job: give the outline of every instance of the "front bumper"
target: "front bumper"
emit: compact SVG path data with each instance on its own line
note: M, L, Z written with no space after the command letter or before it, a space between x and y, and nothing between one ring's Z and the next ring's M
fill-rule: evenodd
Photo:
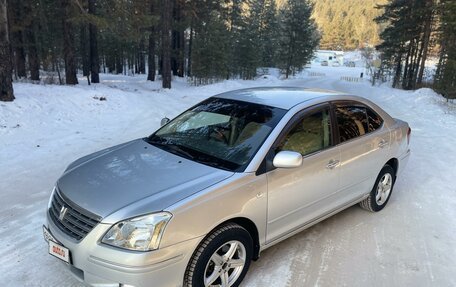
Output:
M47 211L47 227L54 237L63 245L70 250L72 260L72 264L67 266L73 275L80 281L90 286L98 286L108 287L115 286L119 287L121 284L134 286L175 287L182 286L184 274L187 265L193 252L202 238L197 238L185 241L175 245L149 252L139 252L124 250L99 243L101 238L112 225L99 223L82 241L78 242L61 231L58 227L54 225Z

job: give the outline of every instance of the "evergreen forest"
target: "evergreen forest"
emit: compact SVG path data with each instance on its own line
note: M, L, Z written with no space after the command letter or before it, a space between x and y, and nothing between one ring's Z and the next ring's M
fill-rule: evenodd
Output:
M123 74L127 75L146 74L149 81L161 80L163 88L171 88L172 77L185 77L194 85L208 84L226 79L254 79L261 67L278 67L286 78L299 72L311 60L316 49L351 50L369 47L377 49L382 61L380 72L392 74L392 85L397 88L414 89L430 84L423 81L426 61L432 56L439 60L431 83L434 88L448 98L455 98L456 62L456 1L449 0L203 0L0 0L0 100L9 101L14 99L12 81L27 81L41 83L77 85L81 74L88 83L99 83L101 73Z

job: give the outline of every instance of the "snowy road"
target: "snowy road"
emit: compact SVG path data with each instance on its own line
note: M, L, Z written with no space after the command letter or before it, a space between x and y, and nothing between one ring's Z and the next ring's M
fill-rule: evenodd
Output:
M412 128L412 155L408 167L398 181L388 206L380 213L372 214L354 206L263 252L259 261L253 263L242 287L330 286L456 286L456 151L456 109L446 105L429 90L409 92L382 87L372 87L366 82L357 83L341 81L340 76L357 76L361 70L341 67L313 67L312 71L324 74L316 77L305 76L299 79L281 81L271 78L254 81L230 81L206 87L190 88L183 82L176 82L172 91L160 91L156 83L148 83L142 78L106 76L103 84L97 86L61 87L40 86L21 84L15 86L17 100L13 103L0 103L0 278L4 286L82 286L64 270L63 266L48 254L41 233L49 193L55 181L68 163L76 158L99 149L148 134L158 127L159 119L166 115L171 117L204 98L222 91L252 86L279 85L327 88L364 96L376 102L393 116L408 121ZM106 96L109 100L101 102L92 97Z

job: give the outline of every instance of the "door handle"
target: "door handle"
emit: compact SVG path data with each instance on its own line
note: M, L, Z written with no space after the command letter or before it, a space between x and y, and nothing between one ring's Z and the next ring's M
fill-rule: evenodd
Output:
M379 148L383 148L387 146L389 144L388 141L386 141L382 139L379 143L378 146Z
M338 160L330 160L328 164L326 166L327 169L333 169L339 165L340 161Z

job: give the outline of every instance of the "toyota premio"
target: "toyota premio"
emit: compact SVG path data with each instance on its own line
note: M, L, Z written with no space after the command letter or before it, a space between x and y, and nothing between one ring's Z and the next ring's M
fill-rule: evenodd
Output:
M42 227L50 254L65 262L66 266L80 281L92 286L206 287L213 286L238 286L244 277L252 260L256 260L265 249L354 204L373 212L381 211L390 199L395 182L408 162L411 130L406 122L393 118L375 104L363 98L329 91L294 88L255 88L224 93L207 99L189 109L170 121L165 119L161 128L151 135L109 148L81 158L70 164L55 184L47 210L47 223Z

